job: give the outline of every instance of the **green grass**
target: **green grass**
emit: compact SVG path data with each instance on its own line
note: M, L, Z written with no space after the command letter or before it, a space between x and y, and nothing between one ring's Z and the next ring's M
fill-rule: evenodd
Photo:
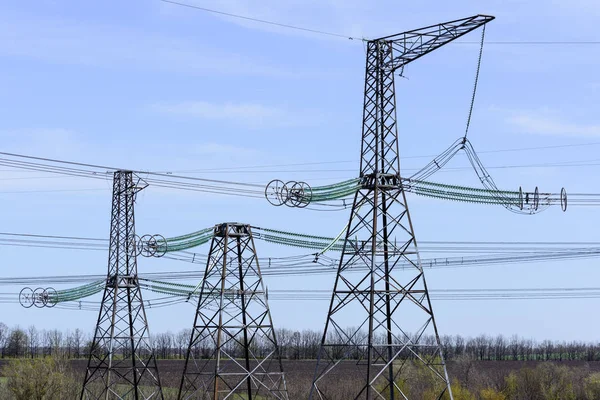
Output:
M4 396L6 394L2 394L8 391L7 384L8 378L4 377L0 377L0 397Z

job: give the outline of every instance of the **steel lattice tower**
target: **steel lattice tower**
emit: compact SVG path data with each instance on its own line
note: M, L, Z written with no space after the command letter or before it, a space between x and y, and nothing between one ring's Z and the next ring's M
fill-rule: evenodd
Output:
M425 368L432 375L433 385L426 397L438 400L445 395L452 399L449 380L446 370L438 334L404 190L401 185L396 114L394 74L397 69L492 20L492 17L479 15L369 41L367 51L360 170L361 188L355 195L328 314L310 395L310 399L329 399L336 384L336 374L344 373L338 367L348 359L357 359L363 369L364 379L352 399L407 399L410 395L402 386L401 379L408 368ZM399 270L398 264L407 262L412 267ZM348 323L353 323L353 328L345 328Z
M262 279L250 226L237 223L216 224L201 289L179 393L179 399L219 400L224 399L288 399L282 364ZM204 348L206 352L201 359L198 353L198 347Z
M148 325L137 275L137 258L134 213L134 203L137 192L144 188L145 184L130 171L118 171L114 173L108 271L106 284L90 353L81 399L163 399L156 361L149 339Z

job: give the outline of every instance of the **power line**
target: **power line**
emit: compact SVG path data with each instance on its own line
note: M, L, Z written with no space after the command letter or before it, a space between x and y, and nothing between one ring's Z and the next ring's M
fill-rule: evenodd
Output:
M319 169L271 170L261 170L249 171L243 168L245 167L239 167L239 170L235 169L220 171L213 171L210 173L221 174L262 174L293 173L312 173L335 172L356 172L356 169ZM485 169L506 169L529 168L540 168L563 167L575 167L598 166L600 163L596 162L590 162L585 160L579 161L573 160L571 161L535 164L509 165L490 166ZM449 167L439 170L442 171L465 170L473 169L469 166L465 166L463 167ZM402 171L419 171L419 168L402 168ZM253 184L259 186L264 187L264 185Z
M436 250L453 251L458 250L463 251L478 250L482 250L490 252L507 251L513 252L518 251L543 251L545 252L557 250L582 250L583 248L592 249L600 248L600 241L458 241L454 240L450 241L440 240L419 240L421 251ZM0 241L12 240L21 243L70 244L76 242L95 242L94 245L109 243L107 238L81 236L72 236L50 235L27 233L5 232L0 232ZM289 256L283 257L265 257L265 259L270 259L275 260L279 259L300 258L308 256L304 255ZM200 255L194 252L182 250L180 253L195 257ZM254 227L259 231L266 228ZM323 237L324 240L332 240L328 237Z
M23 158L41 161L57 163L66 164L77 166L88 167L97 169L112 170L126 170L124 169L111 167L94 164L84 163L69 161L41 157L29 156L20 154L4 152L0 152L0 155L3 155L13 157Z
M600 298L600 288L594 287L560 287L558 288L497 288L475 289L446 289L430 290L432 299L443 301L470 301L493 300L552 300L575 299L595 299ZM270 300L281 301L326 301L331 299L330 291L317 289L309 290L294 290L270 290ZM188 302L189 294L184 291L176 294L171 292L167 289L165 293L161 290L157 292L165 295L145 300L145 306L149 308L158 308ZM91 296L85 296L78 299L61 301L57 304L57 308L88 310L93 308L97 309L100 303L98 301L81 299ZM0 303L7 304L19 304L18 293L4 292L0 294ZM152 292L151 288L145 286L145 290Z
M254 172L307 172L312 170L305 170L287 171L283 170L269 171L247 171L250 169L269 168L299 166L320 165L341 164L356 163L356 160L341 160L337 161L313 162L300 163L278 164L272 164L256 165L219 168L197 169L185 170L161 171L164 173L203 173L207 172L216 173L223 173L226 171L251 173ZM517 148L478 151L479 154L487 154L507 152L516 152L540 150L554 149L574 147L584 147L600 145L600 142L591 142L587 143L571 144ZM404 156L403 159L419 159L436 157L437 155L429 154L431 155ZM340 170L315 170L315 172L331 171L346 172L355 170L345 169Z
M184 175L144 171L131 171L136 173L141 180L153 187L184 190L261 199L265 198L265 184L259 184L226 180L209 179ZM84 177L106 181L110 172L118 169L105 166L23 155L12 153L0 153L0 155L8 155L9 157L26 159L0 158L0 166L4 166L77 177ZM523 168L564 167L591 166L600 164L591 162L599 160L584 160L585 164L575 164L582 161L569 161L557 163L552 163L521 165L508 165L490 167L490 169ZM326 204L322 201L315 201L313 206L307 207L312 210L327 211L335 211L347 208L345 201L339 195L337 204ZM425 179L433 173L437 172L446 164L447 160L439 164L434 160L411 177L411 179L425 170L428 175L420 178ZM570 199L570 204L584 205L596 205L595 194L588 194L589 199L583 198ZM456 147L456 141L450 148L435 159L437 159L443 155L452 157L458 150L447 152ZM447 171L470 169L469 167L456 167L443 169ZM471 168L481 167L481 161L475 167L472 162ZM303 172L317 172L317 168ZM26 160L41 160L44 162L26 161ZM78 168L83 165L88 168ZM404 169L404 171L411 171L411 169ZM293 172L287 169L286 173Z
M245 20L266 24L301 31L353 40L362 41L368 41L368 38L361 38L343 34L303 27L267 20L222 11L185 3L169 0L160 0L162 2L206 12L212 13ZM515 40L493 41L486 41L486 44L501 45L600 45L600 41L549 41ZM457 41L456 44L478 44L481 42L469 41Z
M251 169L296 166L321 165L353 163L357 161L347 160L341 160L337 161L312 162L302 163L278 164L272 164L218 168L184 170L156 171L156 172L137 170L131 171L141 174L147 174L170 178L176 178L205 181L218 183L237 184L241 182L214 180L185 176L173 175L175 173L201 173L205 172L218 173L223 171L242 172L250 173L255 172L275 173L280 172L321 172L326 171L349 172L354 170L350 169L322 170L304 170L306 169L288 171L284 170L258 171L247 171ZM4 155L12 157L30 159L55 163L82 166L109 171L123 170L122 168L86 163L75 162L48 158L31 156L12 153L0 152L0 155ZM587 142L589 143L570 144L516 148L478 151L479 154L486 154L506 152L515 152L564 148L575 147L584 147L600 145L600 142ZM578 161L574 160L561 163L551 163L528 165L496 166L487 168L512 168L550 166L561 165L565 163L581 163L576 166L599 165L597 164L580 164L597 160ZM86 173L86 178L90 173L104 180L104 176L100 177L98 171L72 170L73 173ZM438 155L430 155L408 156L402 158L407 159L430 158ZM256 187L262 187L262 185L254 184L247 184ZM23 168L22 166L6 165L19 168ZM5 159L0 161L4 161L8 162L10 161ZM41 171L39 168L34 170Z
M48 158L31 156L12 153L0 152L0 155L5 155L11 157L42 161L51 163L72 165L105 170L105 172L58 166L48 164L20 161L5 159L0 159L0 165L37 171L55 173L72 176L83 177L106 180L108 173L120 170L127 170L113 167ZM256 193L262 193L263 185L221 180L209 179L155 172L135 170L128 170L144 177L151 176L164 177L169 178L170 181L161 180L156 178L147 178L145 179L149 184L152 180L160 186L160 183L174 185L186 185L189 187L194 184L188 184L180 182L172 182L176 179L211 183L242 186L260 188ZM203 186L195 186L210 189L224 189L219 187Z
M193 169L187 170L172 170L154 171L154 173L158 173L171 176L170 175L174 173L197 173L229 171L239 172L256 172L247 170L250 169L284 167L297 166L322 165L356 163L356 160L339 160L337 161L331 161L278 164L273 164L253 165L218 168ZM589 142L587 143L569 144L557 145L514 148L478 151L479 154L488 154L506 152L517 152L539 150L554 149L574 147L584 147L600 145L600 142ZM403 159L419 159L436 157L437 155L432 154L428 155L404 156ZM116 170L119 168L111 167L104 167L92 164L75 163L73 164L84 165L112 170ZM0 153L3 154L18 157L30 157L27 156L9 153ZM48 161L64 163L70 163L67 161L51 159L47 159ZM12 169L7 169L0 172L16 172ZM286 172L285 170L267 171L270 172ZM36 172L29 170L22 170L18 172ZM311 171L309 170L300 170L299 172ZM345 172L351 170L339 170Z
M0 194L12 194L33 193L48 193L71 192L84 192L99 191L103 191L110 190L107 188L105 189L67 189L45 190L34 190L12 191L0 191Z
M35 234L23 233L16 233L0 232L0 236L7 236L30 237L38 238L59 239L64 239L81 240L100 241L104 242L108 242L108 239L98 238L81 237L71 236L46 235Z
M486 41L486 44L503 45L600 45L600 41L527 41ZM456 44L479 44L479 42L469 41L457 41Z
M590 143L568 144L559 145L541 146L532 147L501 149L495 150L479 151L480 154L487 153L512 152L516 152L534 150L555 149L559 148L576 147L584 147L591 146L600 145L600 142L588 142Z
M367 39L355 37L347 35L319 30L287 24L251 17L215 10L190 4L167 0L160 0L160 1L171 4L203 11L227 16L231 17L280 27L324 35L348 39L351 40L358 40L362 41Z

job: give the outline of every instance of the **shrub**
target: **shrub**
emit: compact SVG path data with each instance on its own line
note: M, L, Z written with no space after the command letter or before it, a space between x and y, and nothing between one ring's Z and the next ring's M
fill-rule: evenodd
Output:
M506 395L491 388L485 388L487 389L482 389L480 392L480 399L483 400L507 400L507 399Z
M540 380L543 398L545 400L575 400L576 396L573 385L573 372L566 366L558 366L554 364L546 363L542 363L536 369L536 373L540 374Z
M476 400L476 396L469 391L468 389L461 385L458 380L454 380L451 386L452 393L454 400ZM445 394L444 399L448 399L451 397L447 394Z
M593 373L587 377L584 381L584 389L585 395L587 400L600 400L600 373Z
M576 396L572 381L573 381L573 373L567 366L559 366L549 363L545 363L538 365L536 369L527 368L523 368L517 372L511 372L506 378L506 394L508 399L513 400L575 400Z
M457 380L454 380L451 385L452 394L454 400L476 400L476 396L473 394L466 388ZM438 390L429 389L423 394L423 399L435 399L439 394ZM444 400L449 400L450 398L449 394L446 392L442 398Z
M58 400L63 399L76 398L78 393L77 387L70 375L66 371L66 362L50 358L28 359L19 359L13 360L2 369L2 373L7 379L7 386L9 391L16 400Z

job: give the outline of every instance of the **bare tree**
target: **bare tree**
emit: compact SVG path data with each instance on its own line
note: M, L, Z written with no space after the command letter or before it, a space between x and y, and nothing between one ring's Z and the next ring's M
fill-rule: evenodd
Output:
M3 323L0 322L0 355L3 359L4 358L7 339L8 338L9 330L8 326Z
M156 349L157 353L161 358L165 359L169 358L173 341L172 338L173 336L171 332L167 332L165 333L161 333L156 335Z
M66 339L63 346L63 355L64 353L68 359L72 358L74 343L73 334L68 329L65 335Z
M30 325L27 330L28 336L29 345L28 345L31 358L35 358L37 356L39 345L39 334L35 326L34 325Z
M18 327L15 327L10 333L8 337L7 348L7 355L15 357L20 357L24 356L27 347L28 341L26 332Z
M76 358L80 358L81 356L81 350L83 343L84 338L83 337L83 333L78 327L73 333L72 340L74 357Z
M191 329L187 328L189 329L184 329L182 330L177 334L175 339L178 352L178 358L184 358L185 356L185 351L187 350L187 346L190 338L191 333Z
M315 359L317 358L320 345L321 336L320 332L311 330L304 330L302 333L302 340L303 346L305 353L304 357L308 359Z
M63 336L63 332L62 332L57 329L53 329L55 330L50 331L50 345L52 352L53 355L56 355L63 354L64 350Z
M505 358L507 345L504 336L500 335L495 338L494 342L494 346L495 360L502 360Z
M51 332L47 330L43 330L41 333L42 341L42 355L44 356L51 355L52 353L52 339Z

